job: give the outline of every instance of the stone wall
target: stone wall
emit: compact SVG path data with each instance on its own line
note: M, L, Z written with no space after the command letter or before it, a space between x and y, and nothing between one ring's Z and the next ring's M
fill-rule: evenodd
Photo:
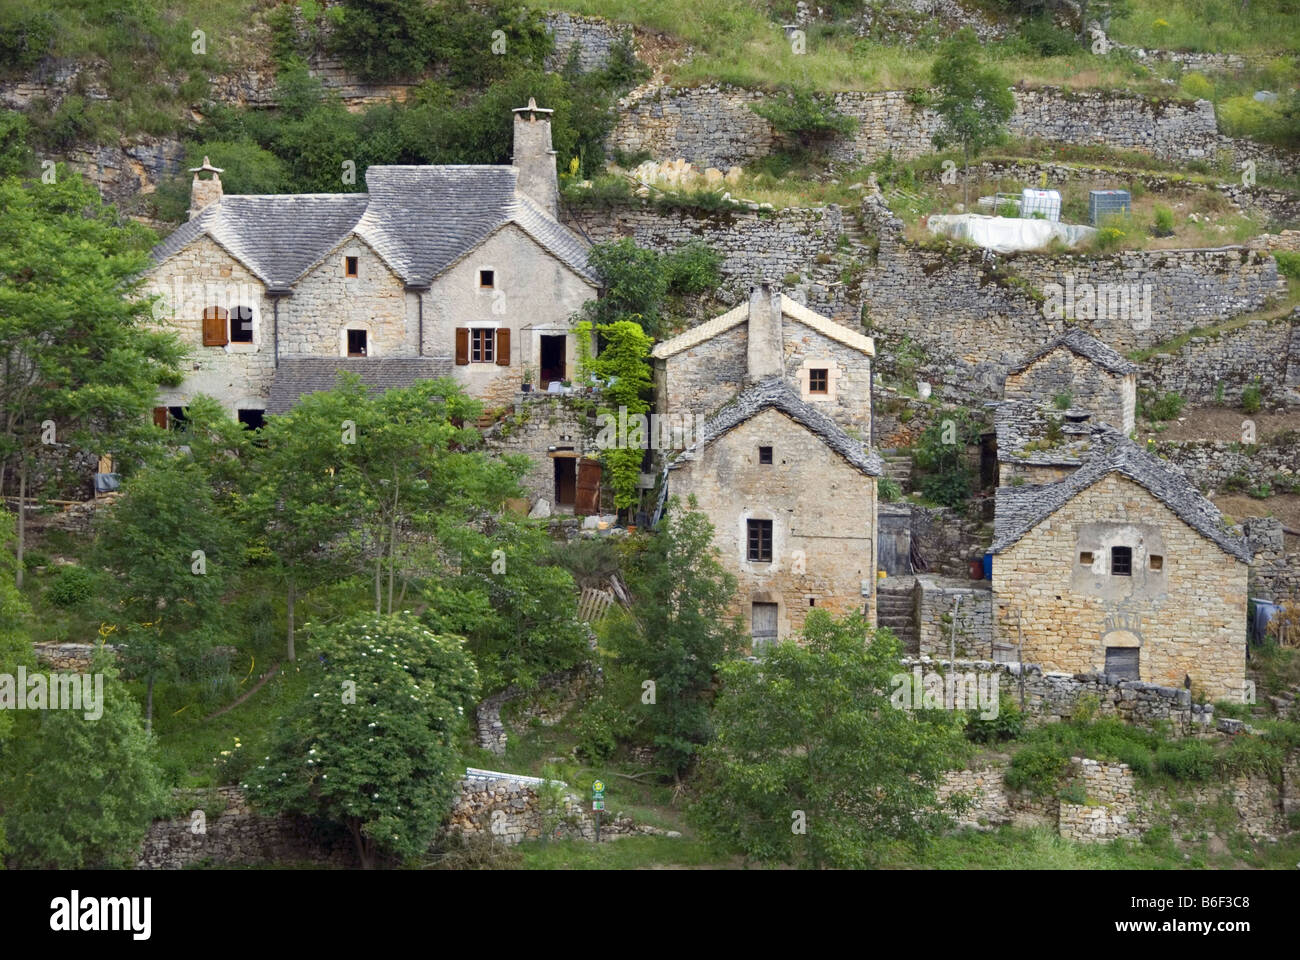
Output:
M1252 598L1281 603L1300 603L1300 549L1294 549L1295 538L1291 538L1293 549L1287 550L1288 543L1280 521L1273 517L1244 519L1243 526L1254 553L1250 584L1250 594Z
M969 580L969 561L983 557L989 542L978 514L946 507L930 507L909 503L911 514L911 535L914 549L928 564L927 573Z
M1300 358L1293 359L1293 340L1300 340L1300 310L1278 320L1255 319L1244 325L1215 336L1195 336L1171 352L1155 354L1143 363L1139 379L1141 388L1159 393L1177 392L1192 406L1216 402L1222 385L1224 399L1233 403L1240 397L1242 389L1258 380L1264 400L1286 402L1289 398L1285 388L1291 363L1300 362Z
M1004 388L1005 399L1034 399L1045 402L1063 394L1069 394L1069 408L1090 411L1094 420L1110 424L1126 433L1133 430L1136 407L1136 380L1134 375L1115 373L1066 347L1062 346L1039 358L1030 365L1007 376Z
M986 657L991 655L992 635L992 603L991 584L987 581L953 581L918 575L914 593L920 656L948 657L954 637L954 604L958 602L955 620L955 642L958 657Z
M595 451L594 436L596 421L588 418L585 412L574 407L565 396L540 393L516 393L513 405L513 414L486 432L485 437L488 449L499 454L517 454L529 457L530 466L520 481L528 495L530 506L543 499L553 506L556 499L555 466L550 452L558 448L570 448L579 455ZM563 458L571 461L568 465L576 470L576 458Z
M907 658L902 661L905 671L919 665L923 670L952 668L960 673L997 674L1000 694L1020 705L1023 691L1023 715L1028 726L1070 719L1085 699L1096 706L1098 715L1116 717L1136 726L1147 728L1164 727L1174 736L1203 735L1214 728L1213 705L1194 703L1188 690L1138 681L1116 680L1099 673L1074 674L1045 671L1041 665L1026 662L1022 671L1020 663L997 663L987 660L957 660L955 665L945 658Z
M1205 100L1150 99L1120 92L1032 88L1016 86L1016 108L1007 126L1012 136L1143 151L1171 161L1213 160L1219 150L1235 150L1236 142L1219 136L1213 105ZM762 92L722 85L674 88L651 83L632 92L620 104L622 114L609 138L609 147L632 152L647 151L655 158L684 158L699 166L724 168L758 159L781 145L770 123L750 108L765 98ZM897 159L911 159L934 151L931 138L939 125L938 115L909 91L837 92L833 98L836 111L859 121L855 132L834 142L829 152L835 160L866 163L890 153Z
M1125 763L1108 763L1082 758L1072 758L1071 773L1086 795L1085 803L1070 802L1063 798L1059 805L1058 833L1065 839L1085 843L1109 842L1115 839L1138 839L1149 824L1138 801L1132 770Z
M1200 491L1211 492L1222 490L1231 478L1250 487L1270 480L1277 474L1300 474L1300 436L1292 430L1267 439L1257 446L1215 441L1158 442L1156 449L1160 455L1178 468ZM1248 420L1249 416L1242 414L1243 420Z
M598 17L577 16L563 11L549 11L543 15L554 41L554 52L547 58L546 65L547 70L562 70L575 52L578 70L585 73L602 69L608 64L612 47L629 28Z

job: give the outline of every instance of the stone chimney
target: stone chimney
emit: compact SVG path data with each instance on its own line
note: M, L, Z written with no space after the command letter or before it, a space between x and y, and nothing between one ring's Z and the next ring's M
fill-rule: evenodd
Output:
M194 175L191 187L191 194L189 212L189 219L193 219L202 210L212 204L217 203L223 198L223 189L219 174L224 171L211 165L209 157L205 156L203 163L200 167L189 169ZM200 173L211 173L211 179L201 179Z
M530 98L528 106L514 109L512 164L519 169L518 188L553 217L558 217L558 183L556 165L556 151L552 148L551 129L551 109L538 108L534 99Z
M755 382L769 376L781 376L784 371L781 298L780 292L773 283L765 281L751 291L749 302L748 332L747 373L749 379Z

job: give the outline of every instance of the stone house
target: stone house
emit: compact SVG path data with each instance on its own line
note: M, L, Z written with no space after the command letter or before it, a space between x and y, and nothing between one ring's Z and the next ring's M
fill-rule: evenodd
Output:
M691 496L713 524L721 562L738 580L737 606L757 649L800 631L809 610L819 606L838 616L859 609L875 622L877 479L884 468L879 457L860 441L852 438L825 412L826 406L804 401L780 375L770 376L744 390L706 422L702 436L665 467L662 493L688 502Z
M1006 378L1006 397L995 413L1000 485L996 495L992 574L992 640L994 656L1041 664L1045 669L1073 673L1098 673L1179 688L1187 682L1210 699L1241 699L1244 689L1247 574L1252 557L1247 543L1228 527L1219 511L1180 472L1130 441L1136 402L1135 366L1083 331L1074 329L1036 353Z
M1230 530L1219 511L1181 475L1113 429L1098 424L1080 465L1065 478L1051 483L998 487L992 569L994 652L1004 659L1016 659L1016 643L1024 643L1018 658L1056 671L1107 674L1177 687L1187 683L1210 699L1242 700L1244 689L1247 577L1251 556L1248 545Z
M365 173L367 193L257 196L223 196L219 170L206 163L193 171L190 219L154 250L144 292L164 296L155 320L179 332L191 352L192 367L182 385L162 393L154 418L163 425L199 393L210 394L247 424L258 425L266 412L283 412L304 392L328 388L339 371L353 371L377 387L399 386L429 376L450 376L490 407L512 402L525 379L542 384L570 378L577 355L570 319L579 306L596 295L598 280L587 261L586 243L556 220L558 189L549 112L531 103L515 110L513 165L371 166Z
M711 415L748 383L770 376L782 378L802 401L817 408L843 429L869 443L871 432L871 400L874 341L870 338L801 305L766 284L753 288L748 302L655 346L653 352L657 413L672 416Z

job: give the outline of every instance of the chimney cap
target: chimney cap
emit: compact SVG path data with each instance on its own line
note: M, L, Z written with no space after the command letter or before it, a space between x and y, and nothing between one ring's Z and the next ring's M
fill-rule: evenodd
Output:
M211 164L209 156L205 155L201 166L194 168L189 168L189 172L195 173L204 172L210 172L216 174L224 172L224 168L217 168Z
M519 114L526 112L531 115L536 113L545 114L552 114L555 110L548 108L541 108L537 106L535 98L530 97L527 107L513 108L512 113Z

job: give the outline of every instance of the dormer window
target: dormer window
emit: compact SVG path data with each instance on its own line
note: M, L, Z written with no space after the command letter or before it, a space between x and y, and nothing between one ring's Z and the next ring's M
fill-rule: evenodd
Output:
M491 269L482 269L478 271L478 284L480 289L495 289L495 271Z
M347 256L344 258L345 276L348 278L358 278L358 262L359 258L356 256Z

